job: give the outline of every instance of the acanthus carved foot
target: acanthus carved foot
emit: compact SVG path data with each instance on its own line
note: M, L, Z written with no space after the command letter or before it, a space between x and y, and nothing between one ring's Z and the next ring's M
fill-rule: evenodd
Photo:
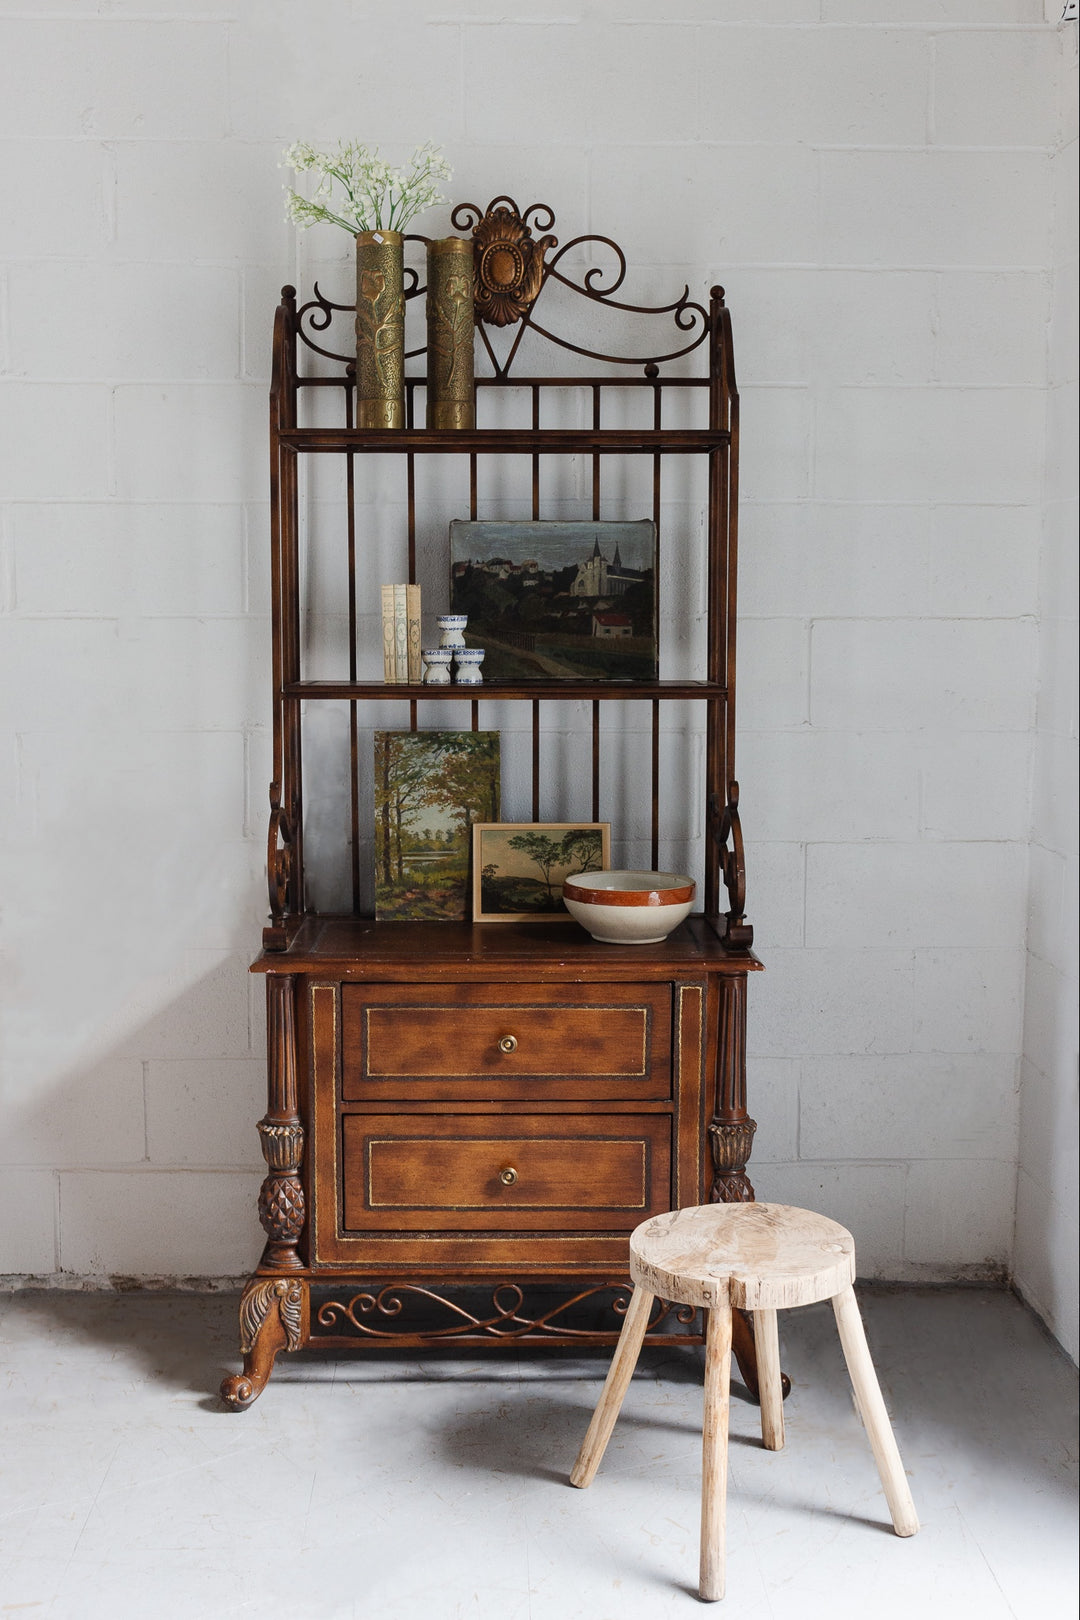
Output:
M755 1196L753 1187L746 1173L746 1166L751 1154L754 1136L757 1126L754 1120L748 1119L727 1125L713 1121L708 1127L714 1170L710 1202L753 1202Z
M246 1287L240 1304L240 1348L245 1357L243 1372L226 1378L220 1386L221 1399L233 1410L243 1410L255 1400L268 1382L278 1351L299 1349L309 1336L309 1301L307 1284L295 1278L257 1278Z

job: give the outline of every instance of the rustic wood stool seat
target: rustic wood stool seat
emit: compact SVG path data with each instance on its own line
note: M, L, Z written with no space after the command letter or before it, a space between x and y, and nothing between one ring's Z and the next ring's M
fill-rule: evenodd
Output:
M852 1285L855 1273L854 1241L846 1229L825 1217L786 1205L751 1203L696 1206L653 1217L638 1227L630 1237L630 1270L635 1287L605 1385L571 1474L571 1484L584 1488L591 1483L604 1453L638 1357L654 1296L707 1311L699 1594L711 1601L724 1597L726 1487L732 1307L754 1311L763 1445L777 1451L785 1443L776 1311L830 1299L858 1408L869 1438L896 1533L906 1538L919 1530L918 1519L869 1352Z

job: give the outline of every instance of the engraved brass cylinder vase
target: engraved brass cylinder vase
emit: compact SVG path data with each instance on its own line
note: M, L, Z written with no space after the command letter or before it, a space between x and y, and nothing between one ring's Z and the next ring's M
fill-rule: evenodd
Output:
M360 430L405 427L404 387L404 300L403 235L390 229L361 232L356 237L356 349L357 425Z
M475 425L473 342L474 333L473 250L472 240L454 237L429 242L427 253L427 427L435 429L472 429Z

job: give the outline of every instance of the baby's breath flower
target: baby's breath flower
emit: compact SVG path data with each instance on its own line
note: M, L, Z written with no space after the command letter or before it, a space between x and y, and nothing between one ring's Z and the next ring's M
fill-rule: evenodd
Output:
M302 229L320 222L337 224L351 233L378 229L401 230L422 211L444 201L437 182L448 180L453 172L439 149L429 140L416 148L408 165L396 170L380 157L378 149L356 142L339 142L336 149L321 153L309 143L298 141L283 152L283 162L297 173L317 172L319 177L309 199L287 187L286 217Z

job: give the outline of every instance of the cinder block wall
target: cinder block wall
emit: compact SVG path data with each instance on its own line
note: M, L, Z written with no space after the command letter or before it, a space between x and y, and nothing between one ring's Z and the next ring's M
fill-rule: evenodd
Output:
M0 0L2 201L2 714L4 1109L0 1270L50 1276L235 1275L256 1257L262 1064L260 999L244 973L262 923L268 716L265 403L271 311L283 280L306 284L320 260L346 266L345 239L298 239L283 219L279 154L292 138L371 137L396 161L426 136L443 143L455 166L454 197L551 201L565 235L595 229L625 246L633 289L727 286L744 402L740 774L749 847L749 908L769 971L753 985L750 1068L758 1195L813 1204L854 1226L865 1272L892 1278L998 1277L1012 1262L1031 809L1040 636L1039 559L1046 460L1053 167L1062 144L1064 34L1044 20L1042 0L712 0L565 0L308 1L103 0L78 7Z
M1059 59L1065 119L1050 165L1054 221L1042 552L1040 566L1040 655L1033 781L1029 889L1029 921L1021 1095L1021 1127L1014 1268L1017 1284L1076 1360L1080 1350L1077 1293L1078 1256L1077 1012L1079 1001L1076 919L1079 880L1077 811L1078 581L1076 445L1078 440L1077 241L1077 63L1075 47Z

